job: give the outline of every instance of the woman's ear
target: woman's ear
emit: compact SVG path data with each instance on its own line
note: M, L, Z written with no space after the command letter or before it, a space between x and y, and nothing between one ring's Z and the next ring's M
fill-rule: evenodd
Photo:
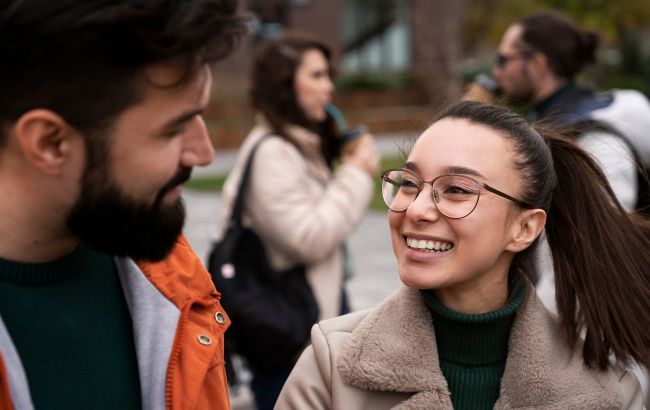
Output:
M72 148L71 139L79 136L75 129L68 124L61 116L47 109L34 109L23 114L14 125L15 136L26 161L42 172L49 175L60 175L64 166L70 157L70 152Z
M513 252L520 252L529 247L539 235L544 227L547 215L545 211L541 209L526 209L521 212L512 223L510 227L512 238L506 245L506 250Z

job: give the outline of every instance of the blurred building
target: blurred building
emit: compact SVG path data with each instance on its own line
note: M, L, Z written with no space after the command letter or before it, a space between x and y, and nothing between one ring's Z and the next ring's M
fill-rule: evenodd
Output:
M339 75L337 101L351 122L365 122L373 132L393 131L416 127L423 111L457 96L460 92L461 22L464 0L244 0L242 5L251 16L249 23L251 34L244 42L237 53L219 65L215 79L215 99L208 124L218 146L236 146L249 127L251 115L247 102L247 81L251 51L259 41L277 35L287 28L315 33L333 46Z

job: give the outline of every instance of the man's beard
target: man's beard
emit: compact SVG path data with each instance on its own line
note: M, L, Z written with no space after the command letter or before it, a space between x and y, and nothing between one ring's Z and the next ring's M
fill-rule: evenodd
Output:
M530 73L528 69L528 65L526 63L521 69L519 73L518 81L517 86L512 89L509 93L506 93L506 95L511 102L517 104L528 104L532 103L535 92L532 81Z
M127 256L137 260L159 261L165 258L172 249L182 230L185 218L185 208L181 198L168 205L163 204L163 197L171 190L189 179L192 168L183 168L160 190L152 204L129 197L111 180L105 161L99 161L105 164L97 164L88 168L83 178L80 197L70 211L67 220L68 229L81 241L99 251L116 256Z

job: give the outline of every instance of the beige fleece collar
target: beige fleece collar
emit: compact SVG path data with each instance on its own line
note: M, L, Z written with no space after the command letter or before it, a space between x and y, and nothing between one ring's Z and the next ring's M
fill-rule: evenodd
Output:
M412 409L425 408L448 409L452 408L446 381L440 370L434 332L430 314L427 310L418 291L404 287L367 316L354 331L344 346L337 368L344 382L355 387L370 390L414 393L409 399L394 409ZM583 364L578 354L572 354L563 342L557 321L548 313L534 292L521 308L515 319L511 333L508 359L502 381L501 396L495 405L496 409L529 408L559 409L575 407L599 409L620 408L622 398L613 372L602 373L584 370Z

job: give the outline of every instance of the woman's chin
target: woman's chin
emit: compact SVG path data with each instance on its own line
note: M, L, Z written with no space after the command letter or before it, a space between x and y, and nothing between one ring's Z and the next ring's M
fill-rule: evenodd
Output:
M308 114L307 116L309 120L314 122L319 123L325 120L326 118L326 111L323 109L318 111L314 110L314 112Z
M429 269L428 271L411 267L406 268L400 268L399 271L400 279L405 286L416 289L434 289L440 286L440 281L435 278Z

